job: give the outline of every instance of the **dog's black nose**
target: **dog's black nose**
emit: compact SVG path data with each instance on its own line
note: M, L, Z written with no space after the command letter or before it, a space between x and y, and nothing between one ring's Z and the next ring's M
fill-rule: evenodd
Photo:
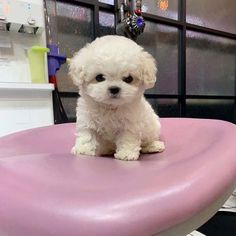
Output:
M109 87L109 92L113 95L115 95L119 93L120 92L120 88L116 86L111 86L113 87Z

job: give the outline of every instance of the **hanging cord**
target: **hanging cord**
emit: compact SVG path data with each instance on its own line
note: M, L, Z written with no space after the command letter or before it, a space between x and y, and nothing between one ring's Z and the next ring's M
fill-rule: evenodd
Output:
M143 33L145 26L145 22L142 16L142 1L140 0L133 1L131 0L121 0L123 1L119 1L119 20L120 24L118 24L117 31L118 34L123 34L127 37L130 38L135 41L140 34Z

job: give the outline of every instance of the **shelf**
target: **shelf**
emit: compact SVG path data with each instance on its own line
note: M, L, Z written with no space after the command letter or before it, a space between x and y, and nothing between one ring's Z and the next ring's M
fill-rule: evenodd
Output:
M54 90L54 85L49 83L35 84L37 83L4 83L0 82L0 90L19 90L23 91L28 90L45 91L49 90L50 91Z

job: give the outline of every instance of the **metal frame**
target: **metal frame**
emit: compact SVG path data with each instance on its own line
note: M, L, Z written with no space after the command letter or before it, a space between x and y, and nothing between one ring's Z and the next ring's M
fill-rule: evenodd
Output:
M178 94L174 95L162 94L146 94L145 97L152 99L177 99L180 111L180 117L186 117L186 99L215 99L230 100L235 102L234 115L234 121L236 124L236 72L235 75L235 92L234 96L219 96L197 95L187 95L186 92L186 33L188 29L193 31L226 38L236 40L236 34L234 34L205 27L200 26L192 24L186 22L186 0L179 0L179 19L177 20L167 18L147 13L143 13L144 19L155 23L159 23L164 25L176 27L179 31L178 53ZM71 3L77 5L90 7L93 11L94 25L94 38L100 36L98 31L99 27L99 11L102 10L107 12L114 13L115 17L115 24L117 24L117 12L118 0L114 0L114 6L107 4L98 2L97 0L57 0L65 3ZM76 97L79 95L77 93L65 92L60 92L60 96L65 97Z

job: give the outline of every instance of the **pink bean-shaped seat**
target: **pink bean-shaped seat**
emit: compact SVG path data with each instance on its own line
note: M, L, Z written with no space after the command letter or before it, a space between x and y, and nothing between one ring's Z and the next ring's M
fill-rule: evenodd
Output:
M140 160L131 162L116 160L111 157L75 157L69 153L74 142L75 124L66 124L34 129L17 133L0 138L0 235L5 236L135 236L167 235L175 236L187 234L208 220L219 208L229 196L235 187L236 179L236 126L230 123L218 120L190 119L177 118L173 119L161 119L162 125L162 138L165 142L166 150L162 153L149 154L141 155Z

